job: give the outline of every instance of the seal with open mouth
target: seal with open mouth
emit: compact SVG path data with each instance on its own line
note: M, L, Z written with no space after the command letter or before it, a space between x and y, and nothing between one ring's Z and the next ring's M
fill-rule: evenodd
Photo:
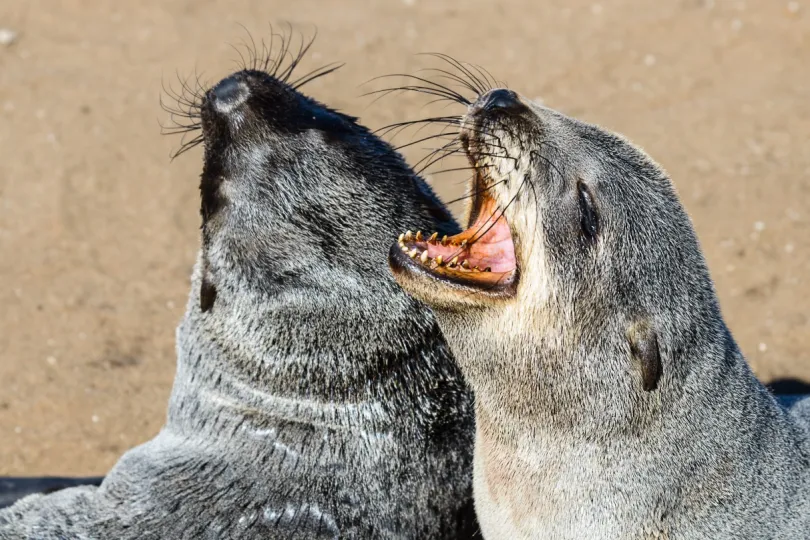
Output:
M33 495L0 512L0 538L178 539L183 538L387 538L420 539L473 538L477 533L472 500L472 455L474 432L472 398L431 312L397 287L384 262L390 236L402 228L433 228L451 235L459 228L423 180L413 173L392 148L350 117L324 106L298 91L307 76L294 81L290 75L306 48L291 62L284 62L290 50L286 41L274 62L251 56L251 65L206 90L179 97L190 123L180 128L200 133L181 149L200 143L205 146L201 185L202 240L186 313L177 331L178 366L165 426L156 438L126 453L98 487L69 488L47 496Z
M781 407L752 373L723 320L710 276L691 223L667 175L651 158L623 138L529 101L507 88L487 89L469 68L465 79L478 95L470 100L439 84L419 83L419 88L468 105L464 116L442 120L458 130L457 143L474 167L469 228L458 235L404 232L389 250L389 263L398 282L409 292L433 307L454 354L476 395L475 498L485 538L807 538L810 530L810 401L806 400L789 411Z

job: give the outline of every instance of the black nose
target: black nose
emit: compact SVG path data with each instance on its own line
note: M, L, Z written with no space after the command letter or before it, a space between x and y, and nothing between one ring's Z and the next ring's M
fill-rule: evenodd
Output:
M247 98L249 94L248 86L242 81L232 76L221 80L209 93L210 99L213 105L218 111L223 113L228 112L243 103Z
M519 105L520 103L519 99L516 93L507 89L495 89L485 96L485 100L482 107L487 110L491 110L500 108L505 109L514 107Z

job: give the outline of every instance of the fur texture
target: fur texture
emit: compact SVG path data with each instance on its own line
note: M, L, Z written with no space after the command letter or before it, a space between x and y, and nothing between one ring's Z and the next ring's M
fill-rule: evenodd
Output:
M691 223L664 171L639 149L620 137L514 95L513 102L488 110L486 93L459 120L462 143L508 220L513 236L520 280L514 298L496 301L467 294L463 301L443 281L415 275L397 276L405 289L433 306L458 362L476 394L475 497L485 538L548 538L793 539L810 537L810 400L799 401L790 411L782 407L754 376L724 322L711 279Z
M193 274L186 314L177 331L177 371L164 428L156 438L126 453L98 487L70 488L47 496L33 495L0 512L0 539L299 538L472 538L477 531L472 504L473 401L431 312L403 292L387 272L384 253L400 228L418 228L456 232L456 224L425 183L410 170L394 150L352 119L297 92L286 72L245 69L227 80L248 94L229 103L222 83L189 104L194 127L200 119L206 156L202 176L202 248Z

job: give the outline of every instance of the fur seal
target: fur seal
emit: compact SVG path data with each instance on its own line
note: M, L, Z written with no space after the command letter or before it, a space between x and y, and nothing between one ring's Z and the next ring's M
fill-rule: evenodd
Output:
M182 96L190 123L182 129L201 130L180 151L200 143L205 145L201 189L202 238L185 315L177 330L177 369L165 425L156 438L125 453L98 488L84 487L28 497L0 512L0 538L140 538L398 538L417 539L472 538L478 530L472 500L472 459L474 424L472 398L431 312L398 288L385 263L390 235L402 228L434 228L452 234L459 228L431 190L389 145L351 118L300 93L300 85L323 72L293 80L290 76L307 47L288 65L280 65L289 52L286 42L274 63L251 57L251 64L203 92Z
M475 499L484 538L556 538L785 539L810 538L810 400L804 400L785 410L753 375L723 319L710 275L691 223L666 173L644 152L620 136L532 102L505 88L486 88L471 69L465 79L478 95L469 100L436 83L433 92L468 106L465 115L445 121L459 130L458 145L474 168L469 229L452 237L403 235L390 249L388 262L401 286L432 307L476 398Z

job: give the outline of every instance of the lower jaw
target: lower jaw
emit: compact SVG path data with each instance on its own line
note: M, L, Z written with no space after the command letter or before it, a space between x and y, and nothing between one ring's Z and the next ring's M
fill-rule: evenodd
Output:
M389 265L396 280L408 293L432 307L453 310L475 306L490 305L515 298L519 281L519 271L516 269L504 272L473 271L461 269L458 265L454 268L444 268L439 270L425 266L410 256L410 251L406 254L396 242L389 250Z
M476 198L475 219L468 229L456 235L439 237L438 233L406 232L401 234L389 253L389 263L398 281L412 294L421 297L476 295L486 298L504 298L514 295L518 277L518 272L511 230L495 200L485 192Z

